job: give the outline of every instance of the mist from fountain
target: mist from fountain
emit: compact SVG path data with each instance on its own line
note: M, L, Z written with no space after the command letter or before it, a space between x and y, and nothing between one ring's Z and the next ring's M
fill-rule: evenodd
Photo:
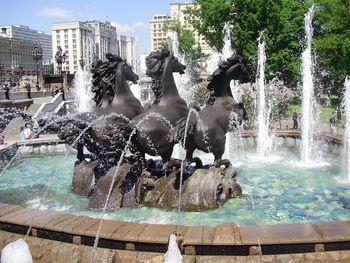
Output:
M264 159L270 155L272 146L272 139L269 134L269 111L266 105L265 84L265 64L266 60L265 49L265 43L259 36L258 43L259 41L258 50L258 63L257 74L258 74L256 82L258 87L257 86L258 92L258 102L257 100L258 113L256 121L257 129L258 129L257 134L257 153L260 159Z
M142 74L142 72L140 60L140 53L138 47L138 41L136 33L135 32L134 39L135 37L135 41L133 45L133 61L131 62L133 69L134 72L139 76L143 75ZM132 83L130 86L130 89L135 97L142 103L140 104L144 104L144 102L142 99L142 86L141 79L139 79L139 80L136 84Z
M186 101L188 101L188 93L189 89L188 87L192 85L191 82L190 70L190 66L187 66L185 70L185 74L180 75L179 73L174 73L174 79L179 93L182 98ZM191 64L187 62L186 63L184 54L181 53L179 47L179 40L177 32L173 32L172 47L173 52L175 57L177 57L180 63L181 63L185 65Z
M87 112L91 112L94 107L93 99L93 95L91 91L92 85L92 80L91 65L95 56L94 51L95 35L92 30L91 32L87 32L83 33L83 42L82 49L83 49L81 62L82 62L78 70L75 75L73 83L73 88L75 99L76 108L78 113Z
M305 164L310 164L312 161L311 155L312 153L314 128L315 122L313 117L314 105L314 96L313 73L313 61L311 53L311 49L312 39L313 33L312 22L314 11L314 7L313 5L305 16L306 48L302 54L302 71L303 91L302 108L301 129L302 133L301 148L301 162Z
M345 129L343 139L344 155L344 159L343 164L344 168L343 168L345 172L344 177L346 184L350 185L350 81L349 77L346 77L344 85L345 89L344 103L345 109L345 114L346 118Z
M85 66L78 68L80 69L76 72L75 77L73 83L73 88L76 101L75 101L77 112L81 113L86 112L90 112L92 111L94 107L93 102L93 95L91 91L92 85L92 76L89 65L85 65Z

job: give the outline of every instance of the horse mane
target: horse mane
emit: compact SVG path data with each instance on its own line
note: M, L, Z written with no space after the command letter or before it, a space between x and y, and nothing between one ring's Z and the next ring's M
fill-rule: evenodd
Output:
M123 61L123 60L120 56L111 54L112 53L106 53L106 61L99 60L93 63L91 72L93 73L92 80L93 88L92 86L91 91L95 94L93 99L98 106L101 101L103 94L103 89L107 89L107 96L109 101L112 101L114 96L114 85L116 77L116 70L119 63Z
M237 55L233 55L230 57L225 61L223 61L219 62L218 67L207 79L209 83L208 84L207 88L209 91L209 97L207 101L207 104L213 105L215 100L215 89L217 81L222 78L222 74L223 76L229 68L236 64L243 63L243 59L241 56Z
M146 74L152 78L152 81L151 88L154 93L155 98L153 102L153 104L157 104L159 103L162 96L161 88L161 79L163 74L165 58L169 56L170 52L169 50L165 49L163 49L163 50L151 52L146 58L146 68L147 66Z

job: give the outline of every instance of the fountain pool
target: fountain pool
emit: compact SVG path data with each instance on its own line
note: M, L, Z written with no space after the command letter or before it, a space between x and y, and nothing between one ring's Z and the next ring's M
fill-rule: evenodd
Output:
M303 167L299 160L299 147L281 147L270 160L260 161L254 148L246 150L247 161L238 162L234 163L238 171L237 181L242 187L243 197L229 200L217 209L199 212L183 212L181 218L181 225L217 225L228 222L233 222L238 225L286 224L293 223L318 222L337 220L349 220L350 210L350 188L345 188L338 184L337 177L341 172L341 165L339 161L339 154L328 154L325 163L313 166ZM75 155L57 155L22 159L21 163L5 171L0 179L0 202L35 208L42 202L41 209L97 217L102 214L98 211L87 210L89 200L70 192ZM116 220L143 223L177 224L177 212L145 207L138 208L123 208L106 214L105 218ZM45 185L49 187L48 198L44 201L39 201L46 189ZM201 156L206 163L210 163L212 156ZM255 208L255 218L253 214L251 195L253 195ZM60 170L56 168L59 162Z

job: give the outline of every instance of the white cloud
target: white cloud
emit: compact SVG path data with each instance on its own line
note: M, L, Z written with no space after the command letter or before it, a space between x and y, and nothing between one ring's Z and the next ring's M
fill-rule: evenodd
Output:
M38 16L53 18L61 18L69 20L75 20L75 17L73 11L59 8L51 7L44 7L35 14Z
M116 30L118 34L127 33L132 33L139 29L144 29L148 27L149 25L144 22L138 21L140 22L136 22L131 25L123 25L116 22L111 22L112 25L116 27Z

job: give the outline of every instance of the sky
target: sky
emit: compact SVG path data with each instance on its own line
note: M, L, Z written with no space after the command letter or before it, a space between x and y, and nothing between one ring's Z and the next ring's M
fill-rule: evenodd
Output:
M149 22L152 18L154 14L161 13L170 14L170 3L179 2L189 2L190 0L185 1L181 0L85 0L0 0L1 11L0 20L0 25L15 25L19 24L28 26L32 29L40 31L51 35L51 24L60 22L96 20L99 21L110 21L117 29L117 34L129 36L136 36L140 52L150 51L150 31Z

